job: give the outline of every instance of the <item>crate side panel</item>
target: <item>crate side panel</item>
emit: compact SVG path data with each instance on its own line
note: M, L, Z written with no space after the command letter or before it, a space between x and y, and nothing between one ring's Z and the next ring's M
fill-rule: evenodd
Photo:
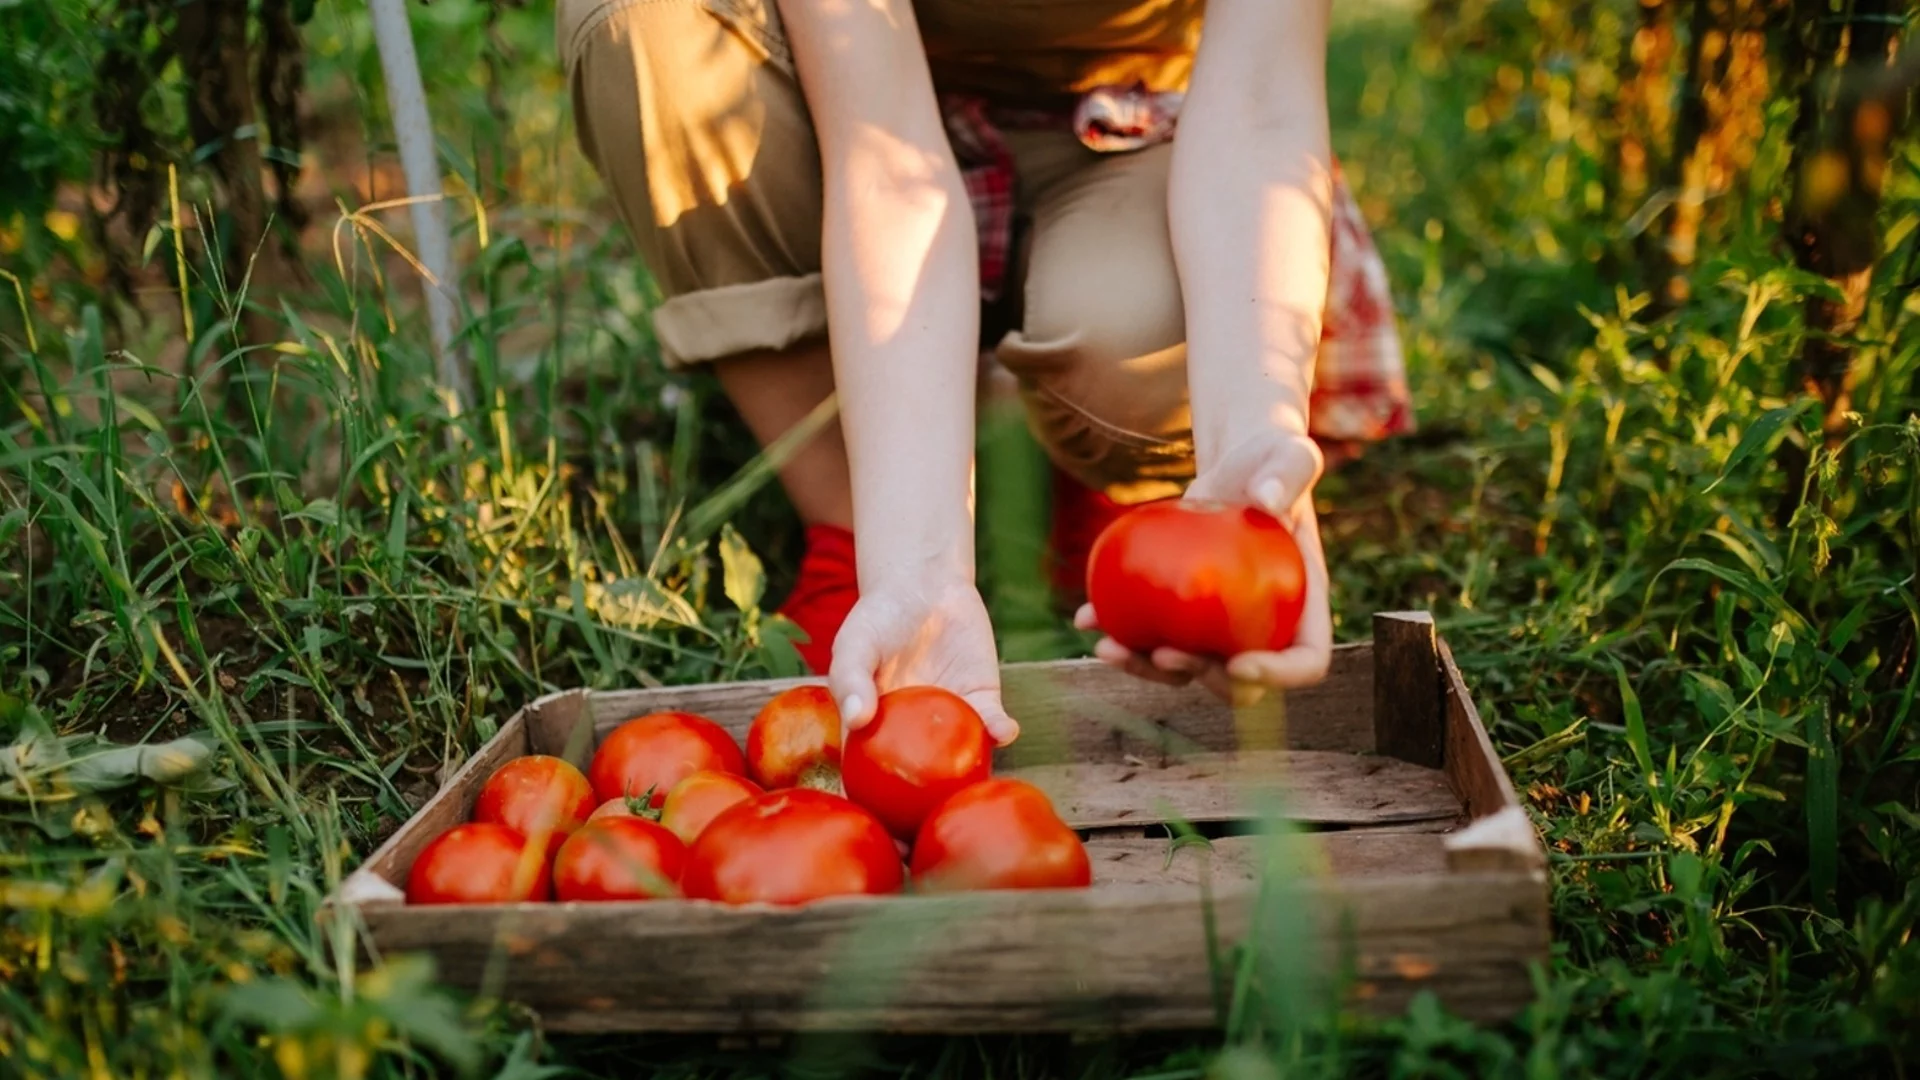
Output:
M1006 771L1045 790L1064 820L1076 828L1089 829L1179 821L1194 823L1256 820L1278 807L1290 820L1335 826L1459 820L1463 807L1440 770L1424 768L1391 758L1316 751L1244 751L1236 754L1204 753L1175 759L1030 765Z
M1442 673L1445 679L1445 771L1472 819L1484 818L1520 805L1509 776L1484 727L1462 675L1452 657L1451 650L1441 642Z
M443 979L476 987L492 963L503 962L507 992L558 1028L603 1027L621 1015L633 1030L758 1032L843 1029L917 1031L1121 1029L1205 1024L1212 1017L1202 917L1191 888L1028 893L824 903L793 911L729 910L689 903L530 906L443 914L392 908L371 912L375 937L389 953L425 947L438 958Z
M1327 679L1312 687L1268 696L1261 703L1235 711L1199 687L1174 688L1143 681L1092 659L1005 665L1002 692L1009 711L1022 725L1022 737L998 754L999 767L1066 761L1119 761L1129 755L1163 757L1247 747L1295 749L1353 753L1373 751L1371 643L1336 646ZM592 694L596 740L625 720L653 711L686 710L709 716L742 740L756 712L775 694L791 686L822 680L773 680Z
M1273 840L1266 837L1234 836L1215 839L1204 845L1184 844L1177 847L1169 840L1094 835L1086 844L1093 868L1095 888L1171 883L1196 884L1209 879L1216 883L1253 882ZM1448 868L1443 833L1356 829L1321 833L1298 833L1283 839L1294 850L1287 857L1326 866L1329 872L1340 878L1443 873Z
M1215 1017L1203 904L1198 888L1161 885L1079 891L832 902L792 911L725 910L702 904L546 905L436 912L389 907L368 912L371 931L388 954L423 949L436 955L449 982L476 987L497 960L511 997L537 1010L555 1029L760 1032L838 1030L939 1032L1169 1029L1208 1025ZM1527 965L1546 956L1544 878L1536 874L1388 875L1307 884L1278 902L1309 905L1317 929L1296 955L1324 969L1350 951L1359 977L1352 996L1365 1009L1398 1009L1423 988L1460 1013L1489 1019L1506 1015L1530 998ZM1216 923L1223 946L1242 940L1254 916L1254 892L1245 888L1215 890Z

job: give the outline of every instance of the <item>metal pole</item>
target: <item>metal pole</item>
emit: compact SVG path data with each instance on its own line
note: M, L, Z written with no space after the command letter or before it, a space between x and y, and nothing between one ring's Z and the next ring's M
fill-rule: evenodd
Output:
M454 347L457 284L434 134L404 0L368 0L374 31L381 59L396 140L410 197L417 257L433 279L423 283L429 315L429 328L441 384L453 394L462 411L471 406L470 380L463 354Z

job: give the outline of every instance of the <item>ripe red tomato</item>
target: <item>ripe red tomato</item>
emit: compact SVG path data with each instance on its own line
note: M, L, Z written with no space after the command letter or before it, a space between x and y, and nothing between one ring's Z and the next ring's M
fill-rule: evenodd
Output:
M1083 888L1091 884L1091 861L1078 835L1062 821L1044 793L1029 783L1010 778L995 778L971 785L950 797L929 815L916 837L910 867L916 888L930 892L991 889Z
M873 719L848 737L843 754L842 774L847 796L875 814L895 836L910 841L928 813L959 789L987 778L991 769L992 742L979 715L963 698L943 689L928 686L900 688L880 696Z
M762 789L750 780L735 774L702 770L680 781L668 792L660 813L660 823L686 843L691 844L718 814L737 803L762 794Z
M1292 644L1305 602L1306 574L1300 550L1287 527L1259 508L1177 500L1146 504L1131 511L1108 526L1090 549L1087 592L1102 631L1137 653L1167 646L1197 655L1222 658L1250 651L1278 651Z
M436 837L417 856L409 872L406 894L409 904L481 904L548 900L551 894L550 870L542 847L534 844L520 833L502 824L488 822L459 824Z
M623 797L610 799L601 802L589 816L589 821L599 820L608 817L649 817L649 808L645 806L644 801L637 798Z
M695 772L706 770L743 774L745 761L739 748L727 731L708 718L685 712L661 712L629 720L608 734L594 755L588 773L595 794L601 801L622 796L649 797L650 806L660 807L668 790L676 783Z
M892 838L873 815L841 796L813 789L793 788L766 794L730 807L714 819L691 847L682 883L684 896L736 904L751 903L798 905L830 896L896 893L904 882L904 869Z
M587 820L595 805L594 794L584 774L563 759L544 755L530 755L508 761L491 775L476 800L471 821L502 824L541 844L549 856L564 839Z
M833 791L838 791L842 725L838 707L830 692L824 686L802 685L780 693L765 705L753 720L746 742L746 757L750 775L769 791L801 785Z
M564 843L554 861L553 876L556 898L561 902L635 900L674 896L686 861L686 844L660 824L636 816L610 816L583 826Z

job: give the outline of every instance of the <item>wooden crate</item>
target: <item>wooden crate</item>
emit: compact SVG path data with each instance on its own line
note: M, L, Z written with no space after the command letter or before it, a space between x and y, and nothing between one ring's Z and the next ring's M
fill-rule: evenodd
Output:
M651 711L680 708L708 715L742 738L755 711L787 681L549 695L510 719L428 804L346 881L333 901L357 909L372 953L431 952L447 982L524 1003L555 1030L771 1032L822 1030L941 1032L1186 1029L1214 1026L1220 952L1245 939L1256 911L1255 856L1265 837L1230 834L1276 786L1307 833L1292 839L1322 853L1330 872L1294 882L1296 898L1319 922L1315 964L1352 964L1351 997L1359 1007L1393 1011L1426 988L1457 1012L1480 1019L1506 1018L1531 998L1528 965L1546 958L1549 941L1545 856L1430 617L1419 612L1376 615L1373 641L1338 647L1324 683L1236 713L1200 690L1150 685L1089 660L1006 666L1004 695L1024 734L998 757L997 770L1037 782L1088 841L1096 884L1086 890L835 899L796 909L734 908L698 901L409 908L399 890L418 851L444 828L465 819L485 778L504 761L531 752L559 754L585 766L592 744L621 721ZM1183 820L1221 837L1209 846L1168 842L1164 820Z

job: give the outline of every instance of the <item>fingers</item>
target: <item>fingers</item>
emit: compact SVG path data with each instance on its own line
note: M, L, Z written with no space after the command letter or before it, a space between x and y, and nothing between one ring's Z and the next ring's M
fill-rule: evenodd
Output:
M1007 746L1020 735L1020 726L1005 710L999 694L995 693L971 696L969 700L982 719L989 734L998 746Z
M877 644L870 635L848 626L844 626L836 638L829 670L828 687L840 710L844 731L849 732L865 726L873 717L879 696L875 677L881 658Z
M1236 682L1262 687L1295 688L1314 684L1325 678L1330 662L1330 649L1302 645L1278 652L1254 652L1242 654L1231 659L1224 669L1227 675Z
M1191 681L1192 676L1183 672L1162 670L1154 665L1148 658L1135 653L1111 638L1102 638L1094 647L1095 657L1136 677L1170 686L1183 686Z
M1298 500L1316 484L1324 468L1324 456L1312 439L1300 439L1288 443L1281 452L1270 455L1252 474L1247 485L1246 498L1277 518L1284 518Z
M1084 631L1091 631L1099 629L1094 610L1091 603L1083 603L1076 611L1073 618L1073 625L1078 629Z

